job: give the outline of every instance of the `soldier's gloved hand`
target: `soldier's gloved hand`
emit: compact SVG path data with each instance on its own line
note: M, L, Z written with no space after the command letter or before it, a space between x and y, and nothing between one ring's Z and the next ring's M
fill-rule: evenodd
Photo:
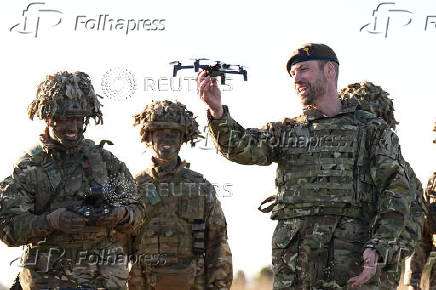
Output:
M65 208L59 208L52 212L47 215L47 220L50 227L56 230L60 230L67 233L73 232L77 232L83 229L86 225L87 219L81 215L74 212L70 211Z
M113 227L124 223L128 221L130 217L129 212L127 208L123 206L118 207L112 208L110 213L106 215L101 216L97 218L97 224L99 225L103 225Z
M370 280L376 273L377 265L377 263L379 256L375 249L370 248L366 248L363 254L364 265L364 269L360 275L355 277L350 278L347 282L348 283L352 283L351 286L353 288L358 287L364 284Z

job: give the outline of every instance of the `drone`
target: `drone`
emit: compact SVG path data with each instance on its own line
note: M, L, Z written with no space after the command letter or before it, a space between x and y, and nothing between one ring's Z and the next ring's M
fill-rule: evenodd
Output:
M213 77L220 77L222 86L225 84L225 74L242 74L245 82L247 79L247 72L242 65L232 65L224 63L220 61L213 61L216 63L212 65L199 63L204 60L209 60L205 58L199 58L194 60L193 65L182 65L182 61L174 61L169 64L173 66L173 77L176 77L179 70L186 69L190 69L194 68L194 72L198 72L200 68L207 72L206 76L207 75Z

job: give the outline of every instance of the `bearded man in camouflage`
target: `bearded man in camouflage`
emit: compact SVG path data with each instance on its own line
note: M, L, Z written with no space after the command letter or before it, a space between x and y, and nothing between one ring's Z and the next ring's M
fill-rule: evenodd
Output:
M181 160L178 154L182 143L190 141L193 146L193 141L200 136L197 123L192 114L182 103L166 101L156 101L149 105L140 113L135 116L135 125L141 125L141 141L153 150L152 167L144 170L135 177L138 191L146 199L148 211L144 226L133 236L133 252L132 267L129 279L129 289L170 290L230 289L232 281L232 256L227 240L227 224L213 186L199 173L188 169L187 163Z
M127 257L123 255L121 245L110 236L114 230L126 233L133 231L140 226L145 215L145 205L137 194L134 180L126 166L111 153L103 148L104 142L96 146L92 140L84 139L83 135L90 118L94 118L96 125L103 122L98 99L88 75L82 72L59 72L48 76L38 87L36 99L29 105L28 112L31 119L37 117L45 121L47 126L40 138L41 143L31 149L20 158L14 167L12 174L1 183L0 239L9 246L27 245L26 250L21 259L23 269L20 274L20 282L23 289L45 289L77 287L87 287L109 289L125 289L128 276ZM86 197L91 198L100 194L103 199L99 204L84 204Z
M384 121L365 111L357 110L355 105L342 104L337 92L337 82L339 62L333 50L324 44L307 44L294 51L287 64L288 73L293 77L295 89L304 107L303 114L299 117L267 124L263 129L245 129L230 117L229 109L221 104L221 94L216 81L203 72L198 75L199 96L208 106L209 128L217 148L229 160L243 164L270 165L273 161L278 163L276 183L278 191L272 210L271 218L279 221L273 235L272 246L274 281L274 289L345 289L349 287L360 287L357 289L380 289L376 270L392 262L400 246L398 238L404 230L411 202L411 196L397 137Z
M398 260L384 266L380 274L380 282L383 289L396 289L399 283L401 265L406 257L411 257L411 261L415 261L419 260L421 251L416 250L423 235L424 220L427 213L427 209L424 200L422 185L408 162L405 162L405 172L409 181L411 194L414 194L410 209L410 218L406 221L405 231L403 231L399 238L400 246L398 256ZM384 120L393 131L398 124L394 116L393 100L388 97L389 94L380 87L370 82L365 81L358 83L353 83L344 88L339 91L339 95L343 103L357 104L358 109L367 111ZM413 287L419 287L421 274L417 269L416 265L412 262L412 271L407 271L408 268L406 264L404 275L404 284Z

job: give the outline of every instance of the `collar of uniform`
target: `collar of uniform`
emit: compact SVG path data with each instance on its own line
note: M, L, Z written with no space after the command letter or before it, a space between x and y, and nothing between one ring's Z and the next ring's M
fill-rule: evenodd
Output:
M68 159L70 158L79 152L82 151L84 142L84 138L82 135L80 138L77 142L78 146L66 147L58 142L49 137L48 133L45 133L40 135L40 141L45 152L50 155L57 159Z
M178 157L176 166L171 168L165 168L158 165L154 157L152 157L152 165L151 172L154 180L155 179L161 179L171 177L175 175L180 172L180 171L186 167L186 162L180 159L182 158Z
M303 114L302 116L308 121L312 121L318 119L325 118L329 118L329 117L314 108L313 106L309 105L310 106L306 106L303 110ZM341 109L337 115L334 116L336 116L347 113L355 111L357 107L357 103L341 100Z

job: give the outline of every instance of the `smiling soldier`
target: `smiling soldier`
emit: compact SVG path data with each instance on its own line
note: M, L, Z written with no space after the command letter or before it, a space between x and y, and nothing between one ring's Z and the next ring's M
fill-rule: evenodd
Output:
M208 105L209 128L217 149L230 161L248 165L252 164L265 166L274 162L278 163L276 182L278 192L274 204L262 211L272 211L271 219L279 220L272 239L272 262L274 274L274 289L346 289L351 286L360 289L381 289L376 274L378 269L394 260L400 246L398 238L404 229L409 213L411 195L397 136L384 121L367 112L341 102L337 90L339 62L334 51L325 44L310 43L294 51L286 66L304 108L301 116L292 119L286 118L281 122L268 123L263 129L245 129L230 116L228 107L221 104L221 93L215 80L201 72L198 78L199 97ZM298 146L288 146L288 139L299 140Z
M30 104L28 111L30 118L38 117L46 122L47 126L44 133L40 135L41 143L31 149L19 159L12 172L1 184L0 239L9 246L28 245L22 259L22 270L20 274L20 284L25 289L46 289L78 287L85 287L116 289L125 289L129 270L123 260L121 245L110 236L113 230L129 233L141 224L145 215L145 206L137 195L135 183L127 167L101 145L95 145L93 141L84 139L83 135L90 118L94 118L97 125L103 123L100 105L88 75L82 72L60 72L49 76L38 86L36 99ZM106 211L98 212L104 207L87 208L82 212L85 198L93 193L108 192L105 196ZM88 217L83 214L94 209L96 214Z
M141 141L153 150L152 166L135 176L138 190L147 200L147 215L145 223L133 238L133 263L129 279L129 289L170 290L230 289L232 281L232 256L227 240L227 224L213 186L201 174L187 168L187 163L181 160L178 154L183 143L190 141L193 146L193 141L200 136L197 123L191 112L182 103L166 101L156 101L149 105L140 113L134 116L136 125L140 125Z

